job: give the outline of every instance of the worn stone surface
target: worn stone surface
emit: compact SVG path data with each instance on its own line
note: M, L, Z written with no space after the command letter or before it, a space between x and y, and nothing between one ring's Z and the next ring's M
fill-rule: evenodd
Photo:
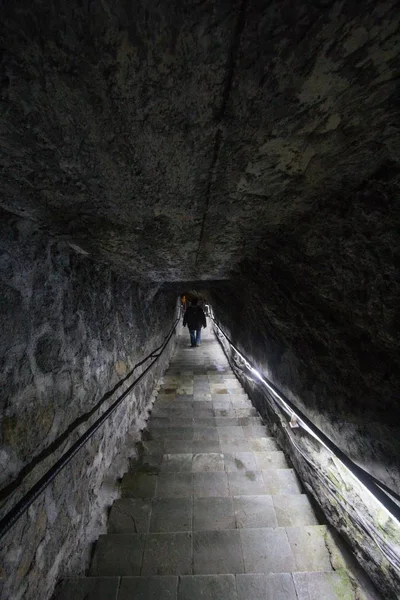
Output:
M90 576L113 576L117 575L134 576L141 574L145 544L146 539L144 534L123 534L104 535L99 538L96 543L96 548L90 568ZM147 572L143 574L154 574ZM156 574L165 574L161 572Z
M342 571L337 572L323 573L294 573L293 576L297 594L298 600L333 600L339 596L344 600L351 600L354 596L351 584L346 573Z
M120 584L120 579L117 577L82 578L68 579L58 587L57 594L57 600L117 600Z
M110 513L108 523L108 531L111 533L119 533L123 532L130 533L141 533L148 532L152 506L150 501L145 499L121 498L113 503Z
M176 600L178 581L178 577L150 577L144 578L126 577L122 578L118 596L118 600L130 600L134 598L138 600Z
M161 344L174 320L175 299L172 293L156 294L93 263L90 258L79 256L63 242L50 237L33 224L1 211L0 231L0 284L1 288L0 341L1 433L0 461L1 467L1 516L5 514L62 454L127 387L134 380L132 376L117 388L118 382L129 374L134 365ZM126 467L129 454L136 452L131 442L138 438L144 425L153 390L167 363L174 344L174 338L163 357L87 444L46 490L2 541L1 559L3 583L2 598L44 599L52 591L58 573L81 573L88 564L90 544L105 526L107 507L118 494L117 479ZM102 408L95 408L103 398ZM106 395L115 388L115 394Z
M202 600L206 598L211 598L214 600L224 600L228 598L231 600L237 600L236 584L234 575L207 575L185 576L180 578L178 593L178 600Z

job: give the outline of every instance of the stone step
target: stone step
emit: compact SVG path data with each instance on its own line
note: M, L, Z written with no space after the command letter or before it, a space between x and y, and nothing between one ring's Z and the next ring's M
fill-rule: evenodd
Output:
M335 560L341 559L331 536L326 526L318 525L292 527L226 529L160 533L126 534L109 534L101 536L97 542L90 572L91 576L135 576L260 573L283 573L317 571L328 571L345 566L342 561L333 566L331 556L335 556Z
M166 410L161 417L161 414L153 415L149 424L149 430L170 428L175 427L195 427L193 428L210 427L220 428L227 427L247 427L251 426L256 427L261 427L265 426L261 418L256 416L252 416L238 417L232 410L232 416L217 416L214 414L203 415L194 414L193 412L184 414L184 411L180 414L176 412L175 414L168 416Z
M163 472L167 471L176 472L223 471L240 471L267 470L273 468L288 468L287 462L283 453L277 449L274 440L270 439L270 450L259 452L254 451L229 453L220 452L216 453L207 452L203 453L186 453L188 452L163 453L160 451L143 455L140 461L134 462L130 471L131 474L137 472L149 472L149 464L155 468L151 471L158 472Z
M218 379L208 378L202 381L197 380L193 377L184 378L182 377L174 377L174 378L161 384L160 388L160 392L171 394L172 393L180 393L178 390L183 387L187 386L191 388L208 389L216 390L218 392L221 390L230 390L234 393L243 393L243 388L239 381L235 379L224 377Z
M152 436L142 444L147 454L155 454L160 453L164 454L183 453L205 453L209 452L214 453L259 452L268 452L274 445L274 441L272 437L250 437L243 439L229 440L218 438L213 439L199 436L194 439L190 431L185 433L179 437L173 430L170 436L159 438Z
M251 407L251 401L246 393L232 392L225 391L224 393L221 391L217 392L212 390L208 391L195 391L191 388L185 388L178 392L174 393L165 393L160 390L156 402L160 404L168 403L172 404L180 402L198 402L202 401L211 402L225 402L229 401L239 407Z
M180 395L192 395L196 393L210 393L216 395L227 395L248 396L240 385L223 382L220 383L206 382L197 383L192 380L182 380L177 383L163 384L158 389L158 394L163 396L168 395L172 397L172 398Z
M156 427L150 426L146 437L150 440L170 440L201 441L208 440L212 442L218 442L230 445L237 443L242 444L251 439L259 437L272 437L267 427L263 425L258 424L223 426L212 426L202 425L198 422L195 424L180 425L176 426L171 424L170 426L158 418ZM187 419L183 420L188 423Z
M140 458L132 460L130 469L126 475L132 475L139 472L157 474L164 471L187 472L212 471L237 471L266 470L274 468L289 468L283 453L279 451L273 439L265 438L260 446L258 439L250 440L251 446L244 452L222 452L219 448L218 452L192 452L197 443L189 442L176 443L172 441L174 451L170 451L169 443L154 441L147 442L141 446Z
M211 419L215 418L231 420L231 419L256 418L262 422L262 420L258 415L254 408L250 407L246 407L234 408L230 406L224 408L219 405L215 406L211 403L207 402L197 402L190 405L187 403L181 403L177 405L166 405L163 403L155 404L151 413L151 418L147 424L151 426L154 419L168 419L172 424L180 419L194 419L207 418Z
M221 444L221 449L223 445L238 445L238 451L246 451L243 446L249 447L249 439L267 437L269 432L266 427L258 425L238 426L227 426L223 427L202 425L198 423L196 426L177 426L150 428L148 436L149 440L168 441L172 440L177 441L184 441L201 442L208 441Z
M111 509L108 527L108 533L148 533L177 532L204 530L234 529L264 527L278 527L308 525L317 525L318 523L308 497L303 494L281 494L277 495L246 495L229 497L123 498L115 501Z
M300 572L269 574L255 573L251 574L197 575L134 577L103 577L73 578L64 580L58 591L57 600L202 600L206 599L219 600L356 600L356 596L347 573L343 569L333 572Z
M122 496L126 498L181 497L226 497L238 495L273 495L281 493L286 494L296 494L301 492L300 484L293 469L282 469L272 468L264 470L225 471L207 472L166 471L156 473L156 468L152 473L150 468L150 472L139 472L129 473L124 476L121 483Z

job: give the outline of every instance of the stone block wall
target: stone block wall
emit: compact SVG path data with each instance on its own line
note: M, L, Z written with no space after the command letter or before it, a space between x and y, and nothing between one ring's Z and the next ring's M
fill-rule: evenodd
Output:
M129 376L133 367L163 342L176 316L175 294L159 293L157 286L140 286L96 263L64 242L50 237L31 222L19 219L3 211L0 216L0 379L1 401L0 457L1 517L22 496L119 395L148 364L146 363ZM91 543L104 527L107 507L117 494L116 480L123 472L144 424L154 388L165 369L174 346L174 335L162 358L88 443L36 501L2 541L0 574L1 598L9 600L49 599L57 578L70 572L83 572L88 563Z

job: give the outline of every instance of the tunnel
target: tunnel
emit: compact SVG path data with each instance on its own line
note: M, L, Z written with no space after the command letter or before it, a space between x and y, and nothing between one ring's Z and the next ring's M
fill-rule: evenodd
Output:
M395 0L153 0L16 0L1 3L0 36L0 378L1 400L0 443L0 600L337 600L400 599L400 276L400 3ZM196 305L207 321L192 349L185 317Z

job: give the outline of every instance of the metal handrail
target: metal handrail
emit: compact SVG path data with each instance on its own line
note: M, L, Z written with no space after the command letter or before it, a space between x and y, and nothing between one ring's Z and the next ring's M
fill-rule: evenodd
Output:
M266 377L263 374L261 381L272 391L273 395L274 401L285 408L284 403L288 406L293 414L306 425L306 426L347 468L379 501L396 520L400 521L400 506L390 498L388 494L400 501L400 496L386 485L378 480L372 475L357 465L333 442L297 407ZM245 360L252 370L257 371L253 365L248 360L239 350L222 329L213 316L210 317L226 339L232 348Z
M30 506L72 459L76 454L87 442L108 418L119 406L126 397L148 372L157 361L167 346L174 332L179 321L179 318L177 318L163 344L154 351L149 354L148 358L152 357L158 351L153 360L146 368L135 380L95 422L60 458L42 477L14 506L0 521L0 538L1 540L27 510Z

